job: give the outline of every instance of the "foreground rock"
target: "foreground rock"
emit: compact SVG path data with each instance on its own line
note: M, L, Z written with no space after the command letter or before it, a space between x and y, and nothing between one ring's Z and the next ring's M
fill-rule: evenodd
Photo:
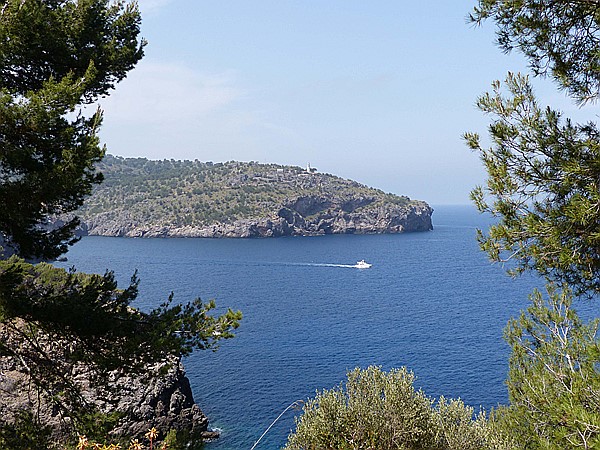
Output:
M140 376L123 375L117 372L110 373L110 389L103 389L99 391L84 388L84 395L104 413L118 412L124 414L122 418L111 432L112 435L129 437L141 436L153 427L165 434L172 429L200 437L210 435L208 428L208 419L195 403L188 378L180 360L174 358L168 363L157 363L148 367L146 372ZM84 369L78 376L79 381L83 387L89 382L88 374Z
M180 360L174 358L168 362L157 363L148 367L143 375L137 376L125 375L116 370L108 374L109 383L99 388L92 388L90 381L96 375L83 365L73 368L72 375L87 401L96 406L102 412L108 414L117 413L122 416L109 434L116 437L142 437L150 428L155 427L159 432L160 439L164 437L169 430L175 430L200 439L215 438L215 433L208 430L208 420L194 401L188 378ZM28 411L38 415L40 424L51 427L53 438L61 440L72 433L70 418L61 414L33 390L28 382L28 377L17 362L8 357L0 357L0 427L5 423L11 423L20 411Z

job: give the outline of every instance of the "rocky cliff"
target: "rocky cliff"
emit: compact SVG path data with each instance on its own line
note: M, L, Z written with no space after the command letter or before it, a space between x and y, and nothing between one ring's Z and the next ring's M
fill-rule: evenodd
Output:
M83 221L81 233L92 235L138 237L222 237L237 238L347 234L395 233L432 230L432 209L426 202L412 200L407 197L388 194L353 181L296 167L251 163L230 162L219 164L184 161L151 161L144 159L124 159L109 156L99 168L106 175L105 183L98 187L79 214Z
M169 361L165 361L148 366L143 374L137 376L129 375L116 371L110 373L106 384L99 386L89 383L97 375L90 368L82 365L72 367L70 375L81 389L83 395L89 403L96 406L100 412L107 414L117 413L120 417L117 423L109 432L109 436L130 438L143 436L150 428L155 427L159 432L159 438L164 438L168 431L176 430L201 439L215 438L217 434L208 430L208 420L194 401L188 378L180 360L174 358ZM53 438L60 441L72 433L70 418L65 416L42 395L31 387L26 369L14 358L2 356L0 362L0 427L11 422L22 411L36 412L41 425L51 427Z
M111 212L100 214L86 219L82 228L84 234L110 236L143 237L171 237L242 238L291 236L311 236L329 234L365 234L396 233L418 231L427 231L432 229L431 215L433 210L425 203L414 203L408 206L384 205L373 208L344 208L330 199L323 197L301 197L284 205L271 217L245 218L232 221L219 221L209 224L196 224L182 225L178 224L160 225L138 219L125 211L116 214ZM298 205L311 205L310 214L306 214L305 209ZM366 203L372 199L361 199Z

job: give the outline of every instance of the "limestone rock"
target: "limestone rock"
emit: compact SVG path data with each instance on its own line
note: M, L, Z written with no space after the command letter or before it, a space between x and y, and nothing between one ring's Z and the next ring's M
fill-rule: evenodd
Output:
M375 234L426 231L433 229L431 218L433 209L424 202L414 202L407 206L395 206L385 205L368 208L372 199L367 198L341 199L334 201L321 197L302 196L283 205L270 217L241 219L230 222L217 222L202 226L197 225L171 226L142 223L127 216L112 217L108 214L97 216L87 222L81 232L91 235L133 237L240 238L256 238L290 236L311 236L327 234Z
M143 374L138 376L126 375L117 370L108 374L109 384L94 388L90 382L96 375L90 368L81 365L74 367L71 374L82 389L82 394L87 401L95 405L104 413L118 412L123 415L110 435L128 437L142 437L150 428L155 427L163 438L170 429L188 432L195 436L214 438L216 434L208 430L208 420L194 401L190 385L181 361L175 358L148 366ZM0 427L3 422L10 423L19 411L24 410L39 413L40 422L51 427L54 437L59 439L71 433L70 418L63 415L35 392L31 390L26 374L17 362L9 357L1 357L0 365Z

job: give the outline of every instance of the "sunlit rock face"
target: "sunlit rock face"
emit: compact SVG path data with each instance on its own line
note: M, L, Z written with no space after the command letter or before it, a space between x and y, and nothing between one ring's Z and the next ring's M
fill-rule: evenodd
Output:
M139 221L125 215L116 217L112 215L98 216L86 222L82 231L90 235L133 237L184 237L223 238L247 238L293 236L311 236L329 234L383 234L428 231L433 229L432 220L433 209L426 202L413 202L405 206L390 204L372 205L375 199L332 199L304 197L280 207L272 216L217 222L206 225L156 225Z
M112 371L99 377L99 373L85 365L68 363L59 359L53 358L53 364L61 365L66 377L72 379L79 388L84 399L103 413L109 414L118 413L120 417L115 426L109 432L109 436L130 438L143 436L150 428L155 427L162 438L172 429L183 432L198 439L216 437L215 433L208 431L208 420L194 401L190 385L183 366L178 358L173 357L166 361L158 362L147 365L141 373L136 375L126 374L119 370ZM42 426L50 426L53 440L62 441L73 435L72 418L66 415L49 398L47 392L37 390L31 382L27 368L20 359L8 356L0 356L0 426L12 423L21 411L30 412L37 418ZM48 352L54 356L57 347L49 341L41 345L48 345ZM0 327L0 339L11 339L4 329Z

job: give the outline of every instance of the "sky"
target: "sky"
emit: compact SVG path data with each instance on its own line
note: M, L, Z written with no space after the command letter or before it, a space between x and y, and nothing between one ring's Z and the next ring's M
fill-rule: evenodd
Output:
M489 89L493 80L504 79L508 71L527 71L526 61L517 53L504 55L494 44L494 28L491 22L477 28L465 19L476 2L472 0L260 0L138 0L142 15L141 35L148 41L144 58L111 95L100 102L105 115L100 137L112 155L158 159L183 159L219 162L234 160L316 167L320 171L351 179L386 191L435 204L469 204L469 190L485 181L485 173L478 155L468 150L462 138L463 132L472 131L485 135L489 119L475 108L475 99ZM578 108L547 80L537 80L534 84L540 100L577 119L594 120L598 107Z

